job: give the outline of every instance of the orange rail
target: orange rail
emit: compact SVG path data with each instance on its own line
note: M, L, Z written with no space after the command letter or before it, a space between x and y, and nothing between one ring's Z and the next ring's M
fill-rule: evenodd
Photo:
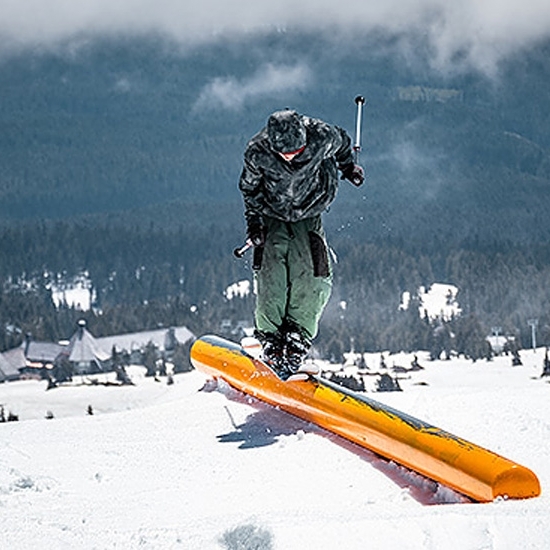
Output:
M342 436L355 443L422 474L478 501L487 502L499 497L515 499L534 497L540 494L540 483L532 471L492 452L376 401L319 378L297 382L282 382L263 363L248 356L239 345L215 336L204 336L193 344L191 351L191 361L196 368L216 378L221 378L237 389Z

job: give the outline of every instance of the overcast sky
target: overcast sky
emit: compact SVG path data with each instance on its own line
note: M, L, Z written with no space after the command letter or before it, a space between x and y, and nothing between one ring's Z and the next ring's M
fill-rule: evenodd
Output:
M433 64L445 64L458 52L471 64L481 68L489 67L504 56L550 35L550 0L331 0L279 0L275 2L263 2L259 0L0 0L0 49L4 52L27 46L49 46L88 35L109 35L158 32L185 44L194 44L247 33L266 32L276 26L326 30L337 28L345 33L363 32L382 28L394 33L419 32L428 37L433 47Z

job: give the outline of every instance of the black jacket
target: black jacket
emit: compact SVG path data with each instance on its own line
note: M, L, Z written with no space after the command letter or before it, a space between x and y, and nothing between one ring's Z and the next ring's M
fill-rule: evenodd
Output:
M245 207L245 216L249 224L262 224L263 215L287 222L295 222L321 214L334 200L338 186L338 169L353 164L351 140L347 133L339 127L330 125L320 120L302 116L307 135L307 141L305 150L288 163L271 147L265 127L249 141L244 154L244 167L240 178L239 187L244 199Z

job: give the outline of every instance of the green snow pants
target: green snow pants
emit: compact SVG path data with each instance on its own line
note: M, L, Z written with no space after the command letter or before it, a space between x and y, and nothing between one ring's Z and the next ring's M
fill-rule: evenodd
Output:
M299 328L305 337L311 340L317 335L319 320L331 293L332 283L332 269L320 215L297 222L285 222L271 218L265 218L266 240L262 256L261 268L255 272L257 298L255 315L256 329L265 333L274 333L286 323L294 324Z

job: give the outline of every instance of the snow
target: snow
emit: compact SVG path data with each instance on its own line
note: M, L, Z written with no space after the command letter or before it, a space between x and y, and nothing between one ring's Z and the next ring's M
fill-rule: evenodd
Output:
M0 403L19 416L20 421L0 424L0 547L12 550L35 548L60 549L337 549L541 549L550 547L549 500L546 490L550 481L550 384L541 376L544 350L522 352L523 366L512 367L510 356L472 363L463 359L429 362L425 353L417 356L424 369L398 375L403 392L368 394L376 399L490 449L532 469L542 482L541 498L479 504L308 423L244 395L197 372L176 375L174 385L144 377L142 369L131 370L135 386L113 387L78 377L71 386L46 391L46 382L24 381L0 385ZM386 356L386 365L410 366L411 355ZM378 369L379 355L366 358L371 371ZM51 411L54 419L45 419L46 411ZM94 415L86 413L91 404Z
M227 287L224 293L225 297L229 300L231 300L236 297L244 298L250 294L252 286L250 280L241 280Z
M426 313L430 319L440 318L445 320L449 320L454 316L460 315L461 309L456 299L458 294L458 288L453 285L442 283L433 283L427 291L422 285L418 291L418 297L420 301L419 309L419 313L422 318ZM410 293L406 291L402 296L402 301L400 308L404 310L408 309L411 298Z
M87 272L83 272L71 280L67 282L61 274L56 275L57 283L52 282L48 286L50 287L54 304L58 308L65 304L68 307L72 307L81 311L87 311L91 309L91 305L95 298L95 293L92 283ZM52 276L47 273L46 276Z

